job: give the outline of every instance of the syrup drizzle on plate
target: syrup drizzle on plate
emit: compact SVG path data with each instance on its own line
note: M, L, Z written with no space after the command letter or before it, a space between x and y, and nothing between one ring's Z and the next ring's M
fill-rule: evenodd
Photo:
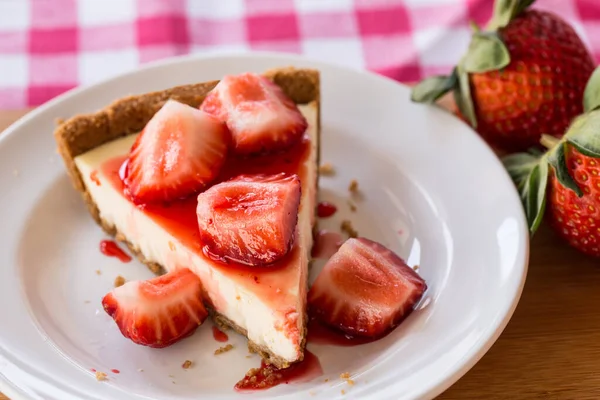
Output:
M251 369L235 386L236 391L251 391L267 389L280 384L298 383L309 381L323 375L323 371L319 360L314 354L305 349L303 361L293 364L289 367L284 369L278 369L272 365L268 365L262 359L260 368Z
M121 261L125 263L129 262L133 259L119 247L117 243L111 240L102 240L100 243L100 250L104 255L117 258Z
M213 326L212 328L213 336L214 339L219 342L227 342L229 339L228 335L224 332L220 330L217 326Z

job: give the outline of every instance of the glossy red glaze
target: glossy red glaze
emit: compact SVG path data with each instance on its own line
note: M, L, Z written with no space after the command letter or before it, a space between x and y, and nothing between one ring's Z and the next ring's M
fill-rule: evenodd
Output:
M99 171L95 170L90 173L90 179L98 186L102 185L101 184L100 179L99 181L97 174L98 176L98 172Z
M111 369L111 372L117 374L118 374L121 372L117 369Z
M337 210L337 208L334 204L324 201L317 204L317 216L320 218L326 218L331 216L334 215Z
M234 386L237 391L250 391L267 389L282 384L297 383L309 381L323 375L323 371L318 358L314 354L307 350L305 350L303 361L292 365L288 368L284 369L277 369L271 365L266 365L264 361L261 361L261 367L257 370L252 370ZM250 378L256 377L255 380Z
M213 326L212 329L214 339L219 342L227 342L229 339L227 334L219 329L217 326Z
M204 255L199 238L199 232L196 213L197 195L166 204L138 205L143 212L166 231L175 237L187 248L211 263L213 267L219 269L231 279L247 287L252 287L253 292L269 303L276 305L293 302L287 300L287 291L282 289L297 280L297 272L294 267L290 267L290 261L295 259L298 255L299 248L295 244L287 256L268 267L252 267L234 263L225 264L208 258ZM254 174L297 173L303 183L307 173L304 163L310 155L311 141L306 135L300 143L285 152L248 158L231 156L226 162L219 176L213 184L219 183L242 174ZM126 198L131 201L126 192L119 173L128 155L122 155L106 161L100 168L102 175ZM302 190L309 190L302 184ZM283 290L273 290L278 287Z
M129 262L133 259L119 247L117 243L111 240L102 240L100 244L100 250L104 255L117 258L121 261L125 263Z
M333 345L347 347L360 345L372 342L382 338L375 338L353 337L341 331L335 330L321 323L315 319L311 319L309 322L308 327L307 343Z

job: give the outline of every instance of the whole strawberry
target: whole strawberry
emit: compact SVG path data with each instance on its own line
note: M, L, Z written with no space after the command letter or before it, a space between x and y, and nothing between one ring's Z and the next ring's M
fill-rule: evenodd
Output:
M582 41L570 25L552 13L527 9L535 0L496 0L493 18L486 31L481 31L476 27L468 50L450 76L436 76L425 79L413 89L412 100L418 102L432 102L452 90L462 118L469 122L488 143L506 151L522 151L538 145L542 132L559 138L565 131L574 117L582 113L581 101L586 83L594 68L593 59Z
M547 206L547 216L554 228L572 246L589 255L600 256L600 68L594 72L585 92L584 107L586 113L576 118L562 139L544 135L541 140L550 150L541 156L523 153L510 155L503 160L506 167L519 188L532 235L541 223Z

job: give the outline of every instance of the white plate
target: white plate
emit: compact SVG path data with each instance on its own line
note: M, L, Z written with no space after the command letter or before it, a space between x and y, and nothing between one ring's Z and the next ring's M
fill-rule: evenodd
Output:
M67 93L25 116L0 137L0 390L15 399L69 400L74 399L307 399L429 399L442 392L473 366L498 337L514 311L524 283L528 258L528 235L519 199L508 177L495 155L465 124L438 108L410 103L408 88L379 76L315 62L289 55L260 54L181 58L159 63L96 85ZM285 385L252 394L237 394L232 387L247 370L260 364L257 356L248 359L243 338L230 334L236 349L217 357L212 354L219 345L212 337L209 322L193 336L167 349L158 350L137 346L122 338L111 319L101 310L100 299L110 289L117 274L133 279L150 277L150 273L139 263L124 264L99 254L98 245L103 236L70 184L52 138L54 119L97 109L121 96L166 88L181 84L219 78L223 75L290 65L316 67L322 71L322 159L335 165L338 175L321 179L320 198L334 201L342 210L324 224L337 227L343 217L350 217L360 234L388 245L420 270L430 287L420 308L389 336L377 342L356 347L308 346L320 359L325 375L309 383ZM354 214L347 209L348 182L357 178L364 197ZM115 367L121 374L109 373L109 382L97 382L90 368L107 372ZM351 386L338 378L342 372L350 372L356 384ZM195 360L195 367L186 371L180 367L185 359Z

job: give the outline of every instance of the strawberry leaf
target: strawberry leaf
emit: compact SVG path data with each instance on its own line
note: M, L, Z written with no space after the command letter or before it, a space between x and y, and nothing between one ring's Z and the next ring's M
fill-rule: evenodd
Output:
M413 102L424 103L433 103L451 90L454 89L457 83L456 68L450 76L434 76L423 80L412 89L411 94L411 99Z
M505 27L514 19L536 1L534 0L496 0L492 19L489 27L494 30Z
M470 73L482 73L501 69L510 64L510 54L504 43L496 32L476 32L473 35L467 52L462 62L466 71Z
M584 110L585 112L589 112L594 110L600 107L600 67L595 69L595 70L588 81L585 89L583 102Z
M591 157L600 158L600 110L596 110L582 115L575 120L565 135L567 142L571 144L582 154Z
M459 64L456 69L458 84L457 88L454 91L454 99L460 111L468 120L473 128L477 128L477 121L470 91L470 86L469 75L461 64Z
M561 142L553 149L549 153L548 161L553 168L557 179L561 185L574 191L579 197L584 196L582 191L569 173L566 162L566 150L567 142Z
M546 192L549 171L547 159L545 157L539 158L533 155L524 153L519 153L508 156L503 159L503 163L517 187L519 191L524 208L530 232L533 235L541 223L544 214L546 202Z

